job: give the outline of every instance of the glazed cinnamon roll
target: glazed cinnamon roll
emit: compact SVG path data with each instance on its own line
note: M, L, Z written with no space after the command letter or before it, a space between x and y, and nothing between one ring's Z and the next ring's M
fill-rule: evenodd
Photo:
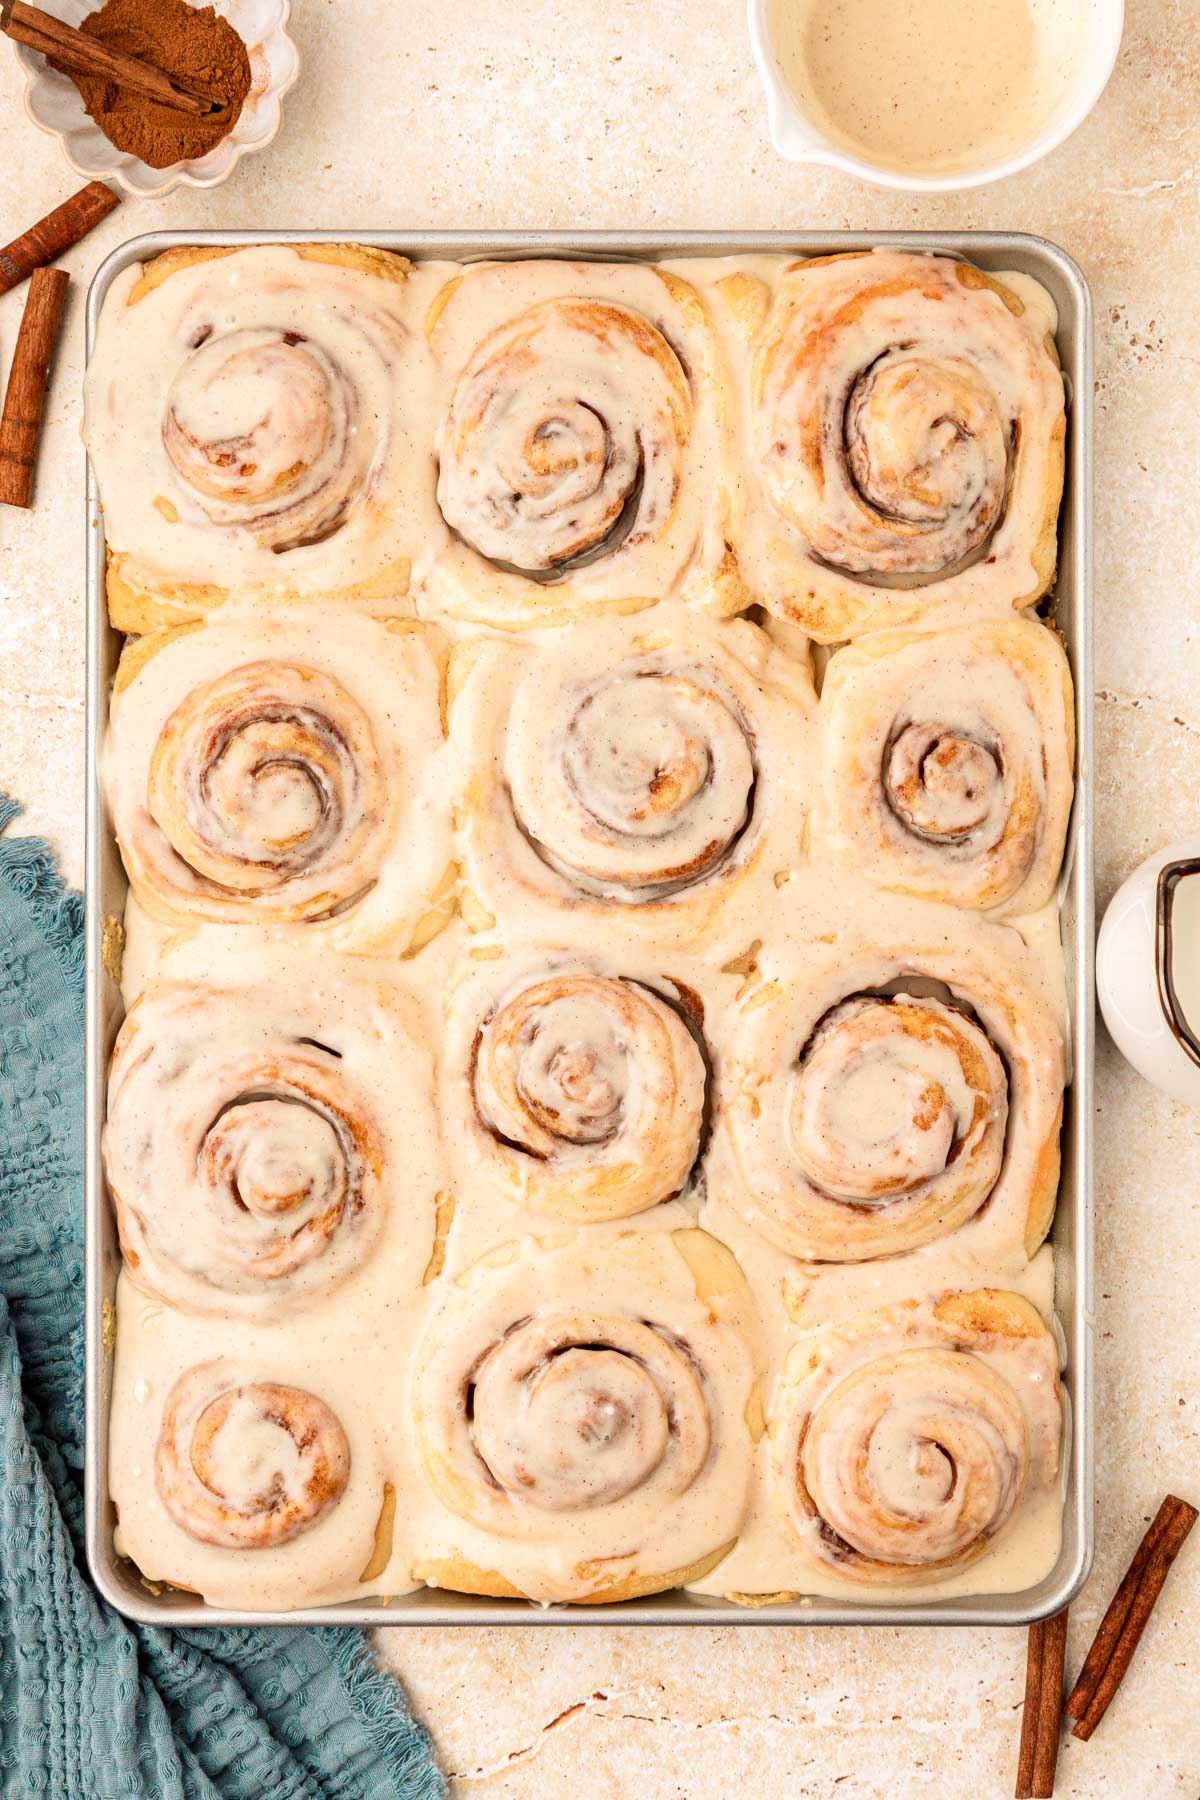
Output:
M747 1501L751 1443L746 1417L754 1374L749 1294L732 1253L701 1231L618 1233L601 1227L578 1238L506 1246L457 1278L418 1350L413 1404L425 1473L448 1514L417 1558L417 1575L452 1589L554 1600L612 1601L675 1586L712 1568L738 1533Z
M947 1236L986 1211L999 1244L1021 1246L1031 1257L1049 1229L1057 1189L1061 1109L1066 1067L1058 995L1047 991L1039 962L1008 928L967 921L944 909L881 903L868 934L852 924L797 918L790 944L761 952L758 983L745 999L727 1044L719 1101L720 1179L733 1206L779 1248L817 1263L848 1263L895 1255Z
M243 1381L223 1362L193 1368L171 1390L164 1409L155 1467L156 1486L165 1509L185 1532L202 1542L238 1551L275 1548L315 1526L342 1498L350 1478L350 1446L341 1423L324 1401L311 1392L275 1381Z
M656 921L687 937L708 928L734 896L764 886L800 861L811 793L812 691L809 674L746 621L714 622L666 605L641 618L580 623L569 635L461 650L457 692L451 708L451 736L458 768L460 842L465 868L468 922L526 913L531 906L610 917L635 908L638 933L653 931Z
M144 993L120 1029L110 1068L104 1158L125 1260L138 1284L171 1303L226 1316L295 1316L300 1305L331 1292L371 1255L389 1212L409 1237L431 1239L441 1175L431 1069L417 1012L396 991L274 961L253 986L212 988L198 983L158 983Z
M115 828L131 885L147 909L168 920L303 925L326 932L338 948L406 950L436 931L452 886L448 819L443 799L439 650L428 628L352 615L324 616L258 611L144 638L127 648L114 683L104 774Z
M625 1218L675 1196L685 1187L700 1155L705 1129L707 1070L702 1034L703 1002L686 984L613 973L595 960L556 952L506 958L461 981L452 1001L446 1027L443 1085L445 1103L454 1109L448 1137L457 1160L463 1194L485 1192L493 1209L497 1192L538 1214L583 1222Z
M835 654L827 668L821 699L824 763L824 839L843 861L875 884L964 906L1014 913L1035 911L1051 898L1059 875L1073 792L1074 723L1071 678L1064 650L1054 633L1032 619L981 624L931 635L873 634Z
M100 488L109 556L108 597L113 625L135 632L196 618L228 597L321 595L395 602L407 591L412 556L423 544L431 474L417 423L429 383L428 354L419 328L407 319L409 263L389 252L353 245L274 245L242 248L175 249L117 276L107 295L86 383L85 436Z
M985 1289L920 1303L911 1301L806 1334L793 1349L771 1409L769 1425L773 1479L803 1560L822 1583L832 1576L854 1588L906 1590L956 1574L987 1552L1020 1512L1058 1489L1063 1427L1057 1340L1034 1306L1014 1293Z
M346 1369L314 1346L308 1351L294 1334L251 1335L214 1358L211 1319L195 1320L129 1287L123 1277L118 1289L118 1340L109 1450L118 1553L131 1559L154 1593L161 1582L200 1596L211 1605L272 1611L358 1598L382 1591L393 1551L395 1494L385 1442Z
M782 275L753 353L748 385L755 499L742 551L748 576L768 606L823 643L886 627L939 624L1009 612L1035 603L1051 584L1056 566L1056 524L1063 480L1064 394L1053 338L1056 320L1050 296L1026 278L994 278L947 258L896 251L837 255L791 266Z
M629 612L685 586L706 605L728 613L746 603L731 545L734 498L727 382L703 302L682 277L645 266L540 261L481 266L456 274L432 304L426 328L439 373L440 413L436 434L437 501L453 540L421 581L421 606L508 628L558 623L595 610Z

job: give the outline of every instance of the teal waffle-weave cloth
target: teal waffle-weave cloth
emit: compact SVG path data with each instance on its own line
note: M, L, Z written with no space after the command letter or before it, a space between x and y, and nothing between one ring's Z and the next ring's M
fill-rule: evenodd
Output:
M377 1667L361 1634L349 1630L296 1628L169 1630L131 1625L103 1603L88 1580L83 1550L83 953L81 896L63 890L45 844L0 835L0 1788L6 1796L74 1800L211 1800L434 1800L446 1792L426 1734L407 1712L399 1687ZM0 796L0 833L18 809Z

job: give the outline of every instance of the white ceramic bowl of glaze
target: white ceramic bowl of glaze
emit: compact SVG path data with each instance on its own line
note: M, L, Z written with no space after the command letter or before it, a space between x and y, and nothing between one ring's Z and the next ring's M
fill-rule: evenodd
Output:
M84 178L110 180L134 195L145 198L163 195L180 185L202 188L216 187L230 175L243 155L266 148L280 131L283 98L299 75L299 55L286 30L290 13L290 0L211 0L218 14L226 18L248 46L252 87L231 133L204 156L158 170L115 147L85 112L81 97L70 77L50 68L40 54L20 45L16 50L26 73L24 104L27 115L37 127L58 138L68 164ZM47 7L66 22L78 26L99 0L50 0Z
M1060 146L1084 121L1096 105L1110 77L1120 47L1124 18L1124 0L1080 0L1080 26L1063 96L1039 134L1019 151L975 168L936 174L910 172L874 163L845 149L829 136L821 121L803 106L784 80L770 31L771 0L748 0L748 25L753 54L766 99L769 131L774 148L784 160L826 165L879 186L907 191L930 192L962 191L986 185L1022 171Z
M1179 1101L1200 1107L1200 1059L1187 1046L1187 1035L1195 1042L1200 1020L1187 1020L1172 989L1173 941L1167 929L1166 893L1179 879L1200 880L1200 837L1170 844L1144 861L1121 885L1107 907L1097 942L1096 975L1098 998L1108 1031L1127 1061L1152 1084Z

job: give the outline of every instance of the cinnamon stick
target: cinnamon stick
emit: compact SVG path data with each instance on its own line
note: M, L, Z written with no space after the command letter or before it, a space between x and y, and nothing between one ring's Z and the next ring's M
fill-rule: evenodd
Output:
M1104 1616L1064 1710L1075 1722L1072 1735L1084 1741L1090 1738L1110 1704L1130 1664L1176 1555L1196 1522L1198 1511L1187 1502L1169 1493L1146 1532Z
M1049 1800L1053 1793L1059 1743L1068 1613L1066 1609L1031 1626L1028 1634L1026 1684L1015 1794L1017 1800Z
M1151 1554L1161 1541L1167 1520L1173 1511L1168 1501L1164 1501L1142 1539L1104 1615L1064 1709L1066 1716L1074 1720L1084 1716L1122 1631Z
M1016 1800L1031 1800L1034 1763L1036 1755L1045 1639L1044 1621L1037 1621L1029 1627L1027 1638L1026 1680L1015 1792Z
M0 503L27 508L31 502L36 448L46 392L47 377L57 337L69 276L60 269L39 268L33 272L15 347L0 419Z
M35 268L45 266L74 246L119 204L119 196L103 182L92 181L10 243L0 249L0 294L5 293L29 276Z
M215 110L217 104L211 97L189 90L154 65L115 49L24 0L2 0L0 7L0 28L14 41L40 53L63 71L87 75L99 75L119 86L135 91L170 109L202 117Z

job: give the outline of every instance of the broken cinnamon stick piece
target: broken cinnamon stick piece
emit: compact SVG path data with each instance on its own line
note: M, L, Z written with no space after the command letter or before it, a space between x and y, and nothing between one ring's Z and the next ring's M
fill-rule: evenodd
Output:
M1198 1518L1197 1509L1175 1495L1167 1495L1144 1536L1104 1616L1064 1710L1075 1722L1072 1735L1084 1741L1090 1738L1110 1704L1133 1657L1175 1557Z
M93 181L0 250L0 294L5 293L29 276L35 268L45 266L74 246L119 204L119 196L103 182Z
M0 503L27 508L31 502L38 435L45 399L48 373L58 333L69 276L64 270L40 268L33 272L18 334L0 418Z
M1015 1792L1016 1800L1052 1800L1059 1744L1068 1612L1064 1609L1049 1619L1040 1621L1029 1627L1025 1696Z

